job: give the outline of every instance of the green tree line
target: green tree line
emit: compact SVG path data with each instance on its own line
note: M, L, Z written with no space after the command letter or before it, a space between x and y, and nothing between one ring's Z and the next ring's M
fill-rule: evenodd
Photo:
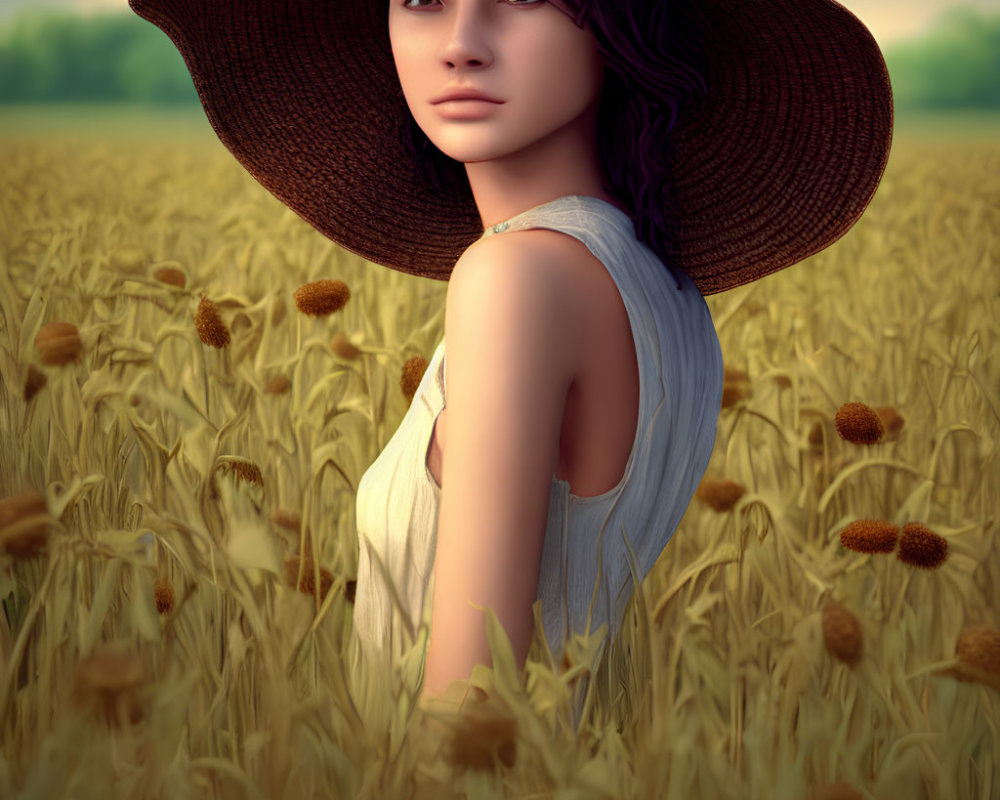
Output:
M197 103L197 96L180 54L161 30L133 14L108 14L85 17L60 11L24 11L0 27L0 103L37 102L134 102L172 104ZM986 15L974 8L958 7L941 14L928 35L884 48L897 110L916 109L1000 108L1000 14Z

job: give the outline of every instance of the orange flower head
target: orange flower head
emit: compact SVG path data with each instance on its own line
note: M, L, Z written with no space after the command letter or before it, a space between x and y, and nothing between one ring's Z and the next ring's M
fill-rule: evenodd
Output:
M82 343L75 325L65 322L54 322L42 325L35 339L35 345L44 364L53 365L62 365L77 360L82 350Z
M194 317L194 321L200 338L204 344L220 349L230 344L230 334L222 320L214 303L203 296Z
M47 543L50 518L44 496L32 489L20 494L0 499L0 552L5 552L17 559L29 559L41 554Z
M288 391L291 385L290 379L283 375L276 375L269 379L264 390L266 394L282 394Z
M43 372L33 365L29 365L23 393L25 403L30 402L33 398L47 383L47 377Z
M316 596L317 591L315 581L315 565L313 559L308 557L303 560L299 555L286 557L284 562L286 583L294 588L297 584L298 591ZM334 577L327 568L320 567L320 580L319 595L321 602L325 598L334 581ZM302 567L301 578L296 582L299 575L300 563Z
M292 511L280 509L277 509L271 514L270 519L273 524L293 532L298 533L300 529L301 523L300 515Z
M361 350L351 342L344 333L338 332L333 338L330 345L333 352L340 357L346 360L354 360L360 355Z
M427 360L419 356L415 356L408 359L403 365L400 384L403 392L409 401L413 401L412 400L425 372L428 365Z
M983 625L970 625L962 630L956 644L956 655L959 660L957 664L948 674L961 681L979 683L990 686L1000 692L1000 630Z
M719 513L730 511L747 490L740 484L735 481L703 479L696 490L696 497Z
M882 422L885 429L884 441L892 441L898 439L901 432L905 425L905 418L892 406L878 406L874 410Z
M840 541L845 548L862 553L889 553L895 548L899 533L899 527L886 521L873 519L858 519L846 526L840 533Z
M181 269L174 267L164 266L156 269L153 273L153 277L160 282L183 289L186 285L186 275Z
M72 704L79 709L92 707L111 725L117 727L123 717L133 724L142 720L145 714L140 695L146 680L145 667L140 656L128 650L123 644L110 645L99 645L89 657L80 661L76 666L71 697Z
M823 632L826 649L833 656L849 666L853 667L860 659L863 641L861 623L853 613L843 606L836 603L829 603L823 609Z
M318 281L307 283L295 290L294 295L295 303L300 312L312 316L326 316L341 309L350 298L350 292L348 287L343 281L324 279Z
M914 567L925 569L933 569L939 566L947 559L948 547L947 540L933 532L921 523L911 522L902 526L899 543L898 559Z
M842 405L836 413L835 422L838 433L844 440L854 444L875 444L880 440L884 432L884 427L882 421L872 408L861 402L849 402Z
M164 615L169 613L173 607L175 598L173 586L166 577L159 577L154 584L154 589L155 603L159 614Z

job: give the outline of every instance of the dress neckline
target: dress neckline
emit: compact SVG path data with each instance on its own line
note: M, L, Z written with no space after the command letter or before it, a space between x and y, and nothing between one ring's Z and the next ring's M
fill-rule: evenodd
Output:
M594 196L574 194L561 196L550 201L534 206L516 214L494 225L485 228L480 239L508 230L513 222L527 215L532 215L542 209L558 204L565 205L567 201L575 201L582 205L595 205L609 209L630 224L632 224L631 218L627 213L605 200Z

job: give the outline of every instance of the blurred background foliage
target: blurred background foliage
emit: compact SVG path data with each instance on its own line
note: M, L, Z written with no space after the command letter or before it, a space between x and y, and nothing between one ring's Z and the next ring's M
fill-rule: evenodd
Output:
M114 102L169 105L196 105L197 95L179 52L159 29L131 13L110 13L82 16L55 9L24 8L0 26L0 103ZM938 17L930 32L914 39L894 43L883 48L892 81L897 111L921 110L1000 109L1000 13L988 14L971 7L952 7Z

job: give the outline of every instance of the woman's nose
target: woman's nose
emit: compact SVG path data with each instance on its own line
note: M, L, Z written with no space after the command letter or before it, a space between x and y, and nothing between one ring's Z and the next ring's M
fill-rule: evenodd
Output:
M457 3L452 6L454 10L440 50L440 56L444 64L452 68L479 68L492 63L493 57L492 48L488 40L488 31L489 21L486 14L476 7L481 4L471 3Z

